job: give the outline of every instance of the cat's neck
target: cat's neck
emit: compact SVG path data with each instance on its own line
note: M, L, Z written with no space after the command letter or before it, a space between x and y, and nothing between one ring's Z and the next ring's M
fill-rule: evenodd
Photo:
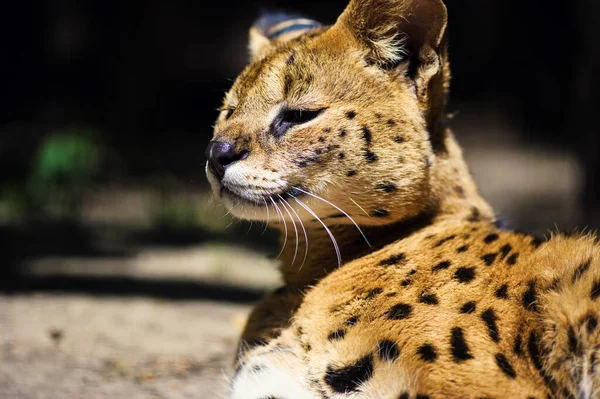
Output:
M308 246L303 231L299 225L294 226L290 221L285 226L281 223L275 227L281 231L280 242L284 247L281 259L281 270L285 284L300 288L314 284L339 266L368 254L393 242L404 239L423 229L448 220L467 221L494 220L493 211L486 201L479 195L462 156L461 150L449 131L446 137L446 152L437 156L431 171L431 197L423 201L432 204L419 215L387 226L360 226L362 231L369 241L370 247L354 224L337 224L327 223L327 229L317 220L304 224ZM336 251L335 245L340 249Z

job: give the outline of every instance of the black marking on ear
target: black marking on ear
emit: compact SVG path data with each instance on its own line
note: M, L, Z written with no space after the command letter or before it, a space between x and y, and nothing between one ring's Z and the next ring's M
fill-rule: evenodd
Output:
M469 283L474 280L476 274L475 272L475 268L473 267L461 267L456 270L456 271L454 275L454 278L458 280L459 282L464 283Z
M514 369L504 354L499 353L495 355L495 357L496 363L502 372L508 376L509 378L514 379L516 378L516 373Z
M357 173L357 171L355 170L349 170L347 173L347 175L348 177L352 177L356 175Z
M475 312L476 310L476 303L472 301L466 303L461 307L460 312L464 314L470 314Z
M498 234L494 233L491 233L484 238L484 242L485 244L489 244L494 242L498 240L499 238Z
M328 335L328 340L331 341L337 341L342 340L345 336L346 332L347 331L343 329L339 329L332 332Z
M363 138L368 146L371 144L372 140L372 134L369 128L365 126L363 126L362 129L363 134Z
M384 340L379 342L378 347L378 355L381 360L388 361L395 361L399 357L400 353L398 346L395 342L388 340Z
M496 253L490 253L482 256L481 258L487 266L491 266L494 262L498 254Z
M451 346L451 351L453 359L456 363L459 363L473 358L467 343L464 337L464 333L462 329L458 327L454 327L451 331L451 336L450 340Z
M379 184L375 187L378 191L379 190L383 191L387 193L392 193L397 191L397 187L394 183L388 182L384 182Z
M367 162L372 163L377 161L378 160L378 156L374 153L367 149L365 149L364 152L364 156L367 161Z
M577 267L572 276L572 282L574 283L579 280L581 279L581 278L589 269L590 268L592 259L591 258Z
M386 217L390 215L389 211L382 209L377 209L372 212L372 214L373 216L378 217Z
M402 320L407 318L411 315L412 311L412 306L408 304L401 303L392 307L388 312L388 318L392 320Z
M347 111L346 114L345 113L347 119L351 120L355 118L357 114L355 113L357 112L351 111Z
M536 285L535 281L528 281L528 289L524 293L522 299L523 306L527 309L533 311L538 311L537 300L537 296Z
M448 269L451 265L451 262L446 260L441 262L435 266L433 267L432 271L435 272L442 270Z
M367 355L350 365L339 369L337 369L332 366L328 366L325 375L325 381L328 386L337 393L344 394L350 393L356 391L360 385L369 380L372 376L374 367L372 355Z
M497 325L497 317L493 309L489 308L489 309L485 310L481 315L482 320L486 323L490 337L494 342L498 343L500 340L499 333Z
M422 360L429 363L432 363L436 361L438 356L436 350L434 346L428 343L422 345L418 348L417 352Z
M399 254L390 256L390 257L383 260L379 262L380 267L381 266L388 266L404 264L406 260L406 258L405 254L401 253Z

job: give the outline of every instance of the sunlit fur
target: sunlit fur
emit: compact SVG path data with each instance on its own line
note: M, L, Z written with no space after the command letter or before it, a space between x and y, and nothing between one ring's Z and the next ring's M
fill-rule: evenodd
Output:
M444 115L450 80L446 38L447 10L440 0L352 0L335 25L267 37L264 31L278 31L263 22L251 29L251 61L227 94L212 139L233 144L238 152L249 151L249 156L228 165L221 181L207 168L213 191L236 217L263 221L280 231L280 266L284 286L266 296L252 311L243 334L230 383L232 399L294 399L599 398L600 376L597 371L600 343L600 247L594 234L554 234L544 240L525 234L503 230L489 205L479 195ZM288 129L279 129L285 111L319 111ZM278 19L277 23L293 27L297 22Z

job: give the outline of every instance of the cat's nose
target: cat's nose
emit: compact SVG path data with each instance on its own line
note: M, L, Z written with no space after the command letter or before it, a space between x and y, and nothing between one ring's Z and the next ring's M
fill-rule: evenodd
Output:
M249 151L244 149L238 151L233 144L221 141L211 141L207 147L206 151L206 155L208 162L209 169L210 169L220 181L223 177L227 168L235 162L246 159L249 155Z

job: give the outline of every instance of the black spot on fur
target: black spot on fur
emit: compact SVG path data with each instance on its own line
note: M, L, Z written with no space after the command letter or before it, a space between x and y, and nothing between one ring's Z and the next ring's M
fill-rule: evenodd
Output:
M402 254L393 255L381 261L380 261L379 265L382 266L390 266L395 265L404 264L406 260L405 254L401 253Z
M470 283L475 277L475 268L473 267L459 267L461 268L457 269L454 275L454 278L458 280L459 282L464 283Z
M374 153L367 149L365 149L364 152L364 156L367 161L367 162L372 163L377 161L378 160L378 156Z
M349 393L356 391L361 384L369 380L373 373L373 357L371 354L360 359L356 362L348 366L338 369L328 366L325 376L325 382L334 391L341 394Z
M372 215L376 217L385 217L389 216L389 211L382 209L377 209L372 212Z
M461 307L460 312L464 314L470 314L475 312L476 310L476 303L472 301L466 303Z
M401 303L394 306L388 311L388 318L392 320L402 320L408 318L411 314L412 310L412 306L408 304Z
M490 253L482 256L481 258L487 266L491 266L494 262L498 254L496 253Z
M519 255L519 253L515 253L511 255L510 255L508 259L507 260L507 264L511 266L515 265L517 262Z
M365 126L363 126L362 129L363 134L363 138L368 146L371 144L372 140L372 134L369 128Z
M488 235L484 238L484 243L489 244L498 240L499 237L498 234L494 233L492 233Z
M378 355L380 359L387 361L394 361L399 357L400 353L398 346L395 342L388 340L384 340L379 342L378 347Z
M396 124L396 122L394 120L390 119L388 119L386 123L387 123L387 125L391 126L395 126Z
M582 323L588 324L587 325L587 330L589 334L593 333L596 329L598 326L598 321L597 317L593 314L589 313L582 319Z
M527 347L528 352L531 359L534 365L538 370L542 370L542 361L540 355L540 351L537 337L533 331L529 336Z
M404 143L405 139L401 136L396 136L394 139L395 142L400 144Z
M505 245L501 247L500 251L501 255L500 259L502 260L503 259L512 251L512 248L510 244L505 244Z
M418 348L417 352L423 361L431 363L436 361L438 356L434 346L430 344L423 344Z
M328 340L331 341L335 341L342 340L345 336L346 332L347 331L343 329L339 329L332 332L328 335Z
M458 363L468 360L473 358L473 357L465 340L463 330L458 327L452 328L450 341L451 345L451 351L454 361Z
M590 296L592 300L596 300L600 294L600 280L596 280L598 281L595 281L591 290Z
M507 291L508 287L507 284L504 284L498 288L495 292L495 296L500 299L507 299L508 297Z
M522 337L521 333L518 333L515 339L515 341L513 347L513 351L516 355L520 357L523 353L522 348Z
M406 279L402 281L400 285L403 287L405 287L409 286L412 282L412 280L410 279Z
M535 281L530 281L528 284L528 288L523 295L522 300L523 306L527 309L533 311L537 311L538 309L536 301L537 301L537 294L536 285Z
M356 116L356 112L352 111L348 111L347 113L346 111L346 117L351 120L355 118Z
M345 130L341 130L339 134L339 136L343 138L344 137L347 135L347 131Z
M497 321L497 317L494 311L491 308L484 311L481 315L482 320L486 323L490 337L496 343L500 341L499 333L496 321Z
M375 288L370 291L367 296L366 299L371 299L375 298L375 297L383 292L383 289L379 288Z
M354 326L358 323L359 319L357 316L353 316L351 317L344 323L348 326Z
M301 167L302 168L306 167L308 165L306 161L299 161L295 163L298 165L297 166Z
M446 243L447 242L452 240L456 238L456 235L451 235L447 237L443 239L442 239L435 244L434 247L435 248L440 246Z
M569 351L577 356L581 356L581 348L579 342L579 341L574 330L572 326L569 326L567 333L568 339L568 343Z
M592 259L590 258L585 262L578 266L576 270L574 272L572 278L572 282L574 283L580 279L586 272L589 268L591 264Z
M419 302L430 305L438 305L439 303L439 301L436 295L434 294L424 294L419 298Z
M495 355L495 357L496 363L502 372L508 376L510 378L515 379L516 377L516 373L514 369L511 365L508 360L504 354L499 353Z
M322 143L326 142L325 141L325 138L321 136L322 137L319 137L318 141Z
M442 270L447 269L451 266L451 262L449 261L443 261L433 267L432 271L435 272Z
M342 152L341 151L338 155L339 160L340 159L344 159L345 158L345 154Z
M350 170L347 172L347 176L350 177L352 177L356 175L357 174L356 170Z
M417 394L416 399L431 399L429 395L421 394Z
M410 399L410 396L408 392L404 392L399 395L398 399Z
M379 190L383 191L387 193L392 193L397 191L397 187L394 183L388 182L378 184L375 188L378 190Z
M464 245L462 246L457 249L457 253L462 253L466 252L469 248L469 246L468 245Z
M471 208L471 213L469 217L467 219L468 222L476 222L480 221L480 212L478 208L474 207Z

